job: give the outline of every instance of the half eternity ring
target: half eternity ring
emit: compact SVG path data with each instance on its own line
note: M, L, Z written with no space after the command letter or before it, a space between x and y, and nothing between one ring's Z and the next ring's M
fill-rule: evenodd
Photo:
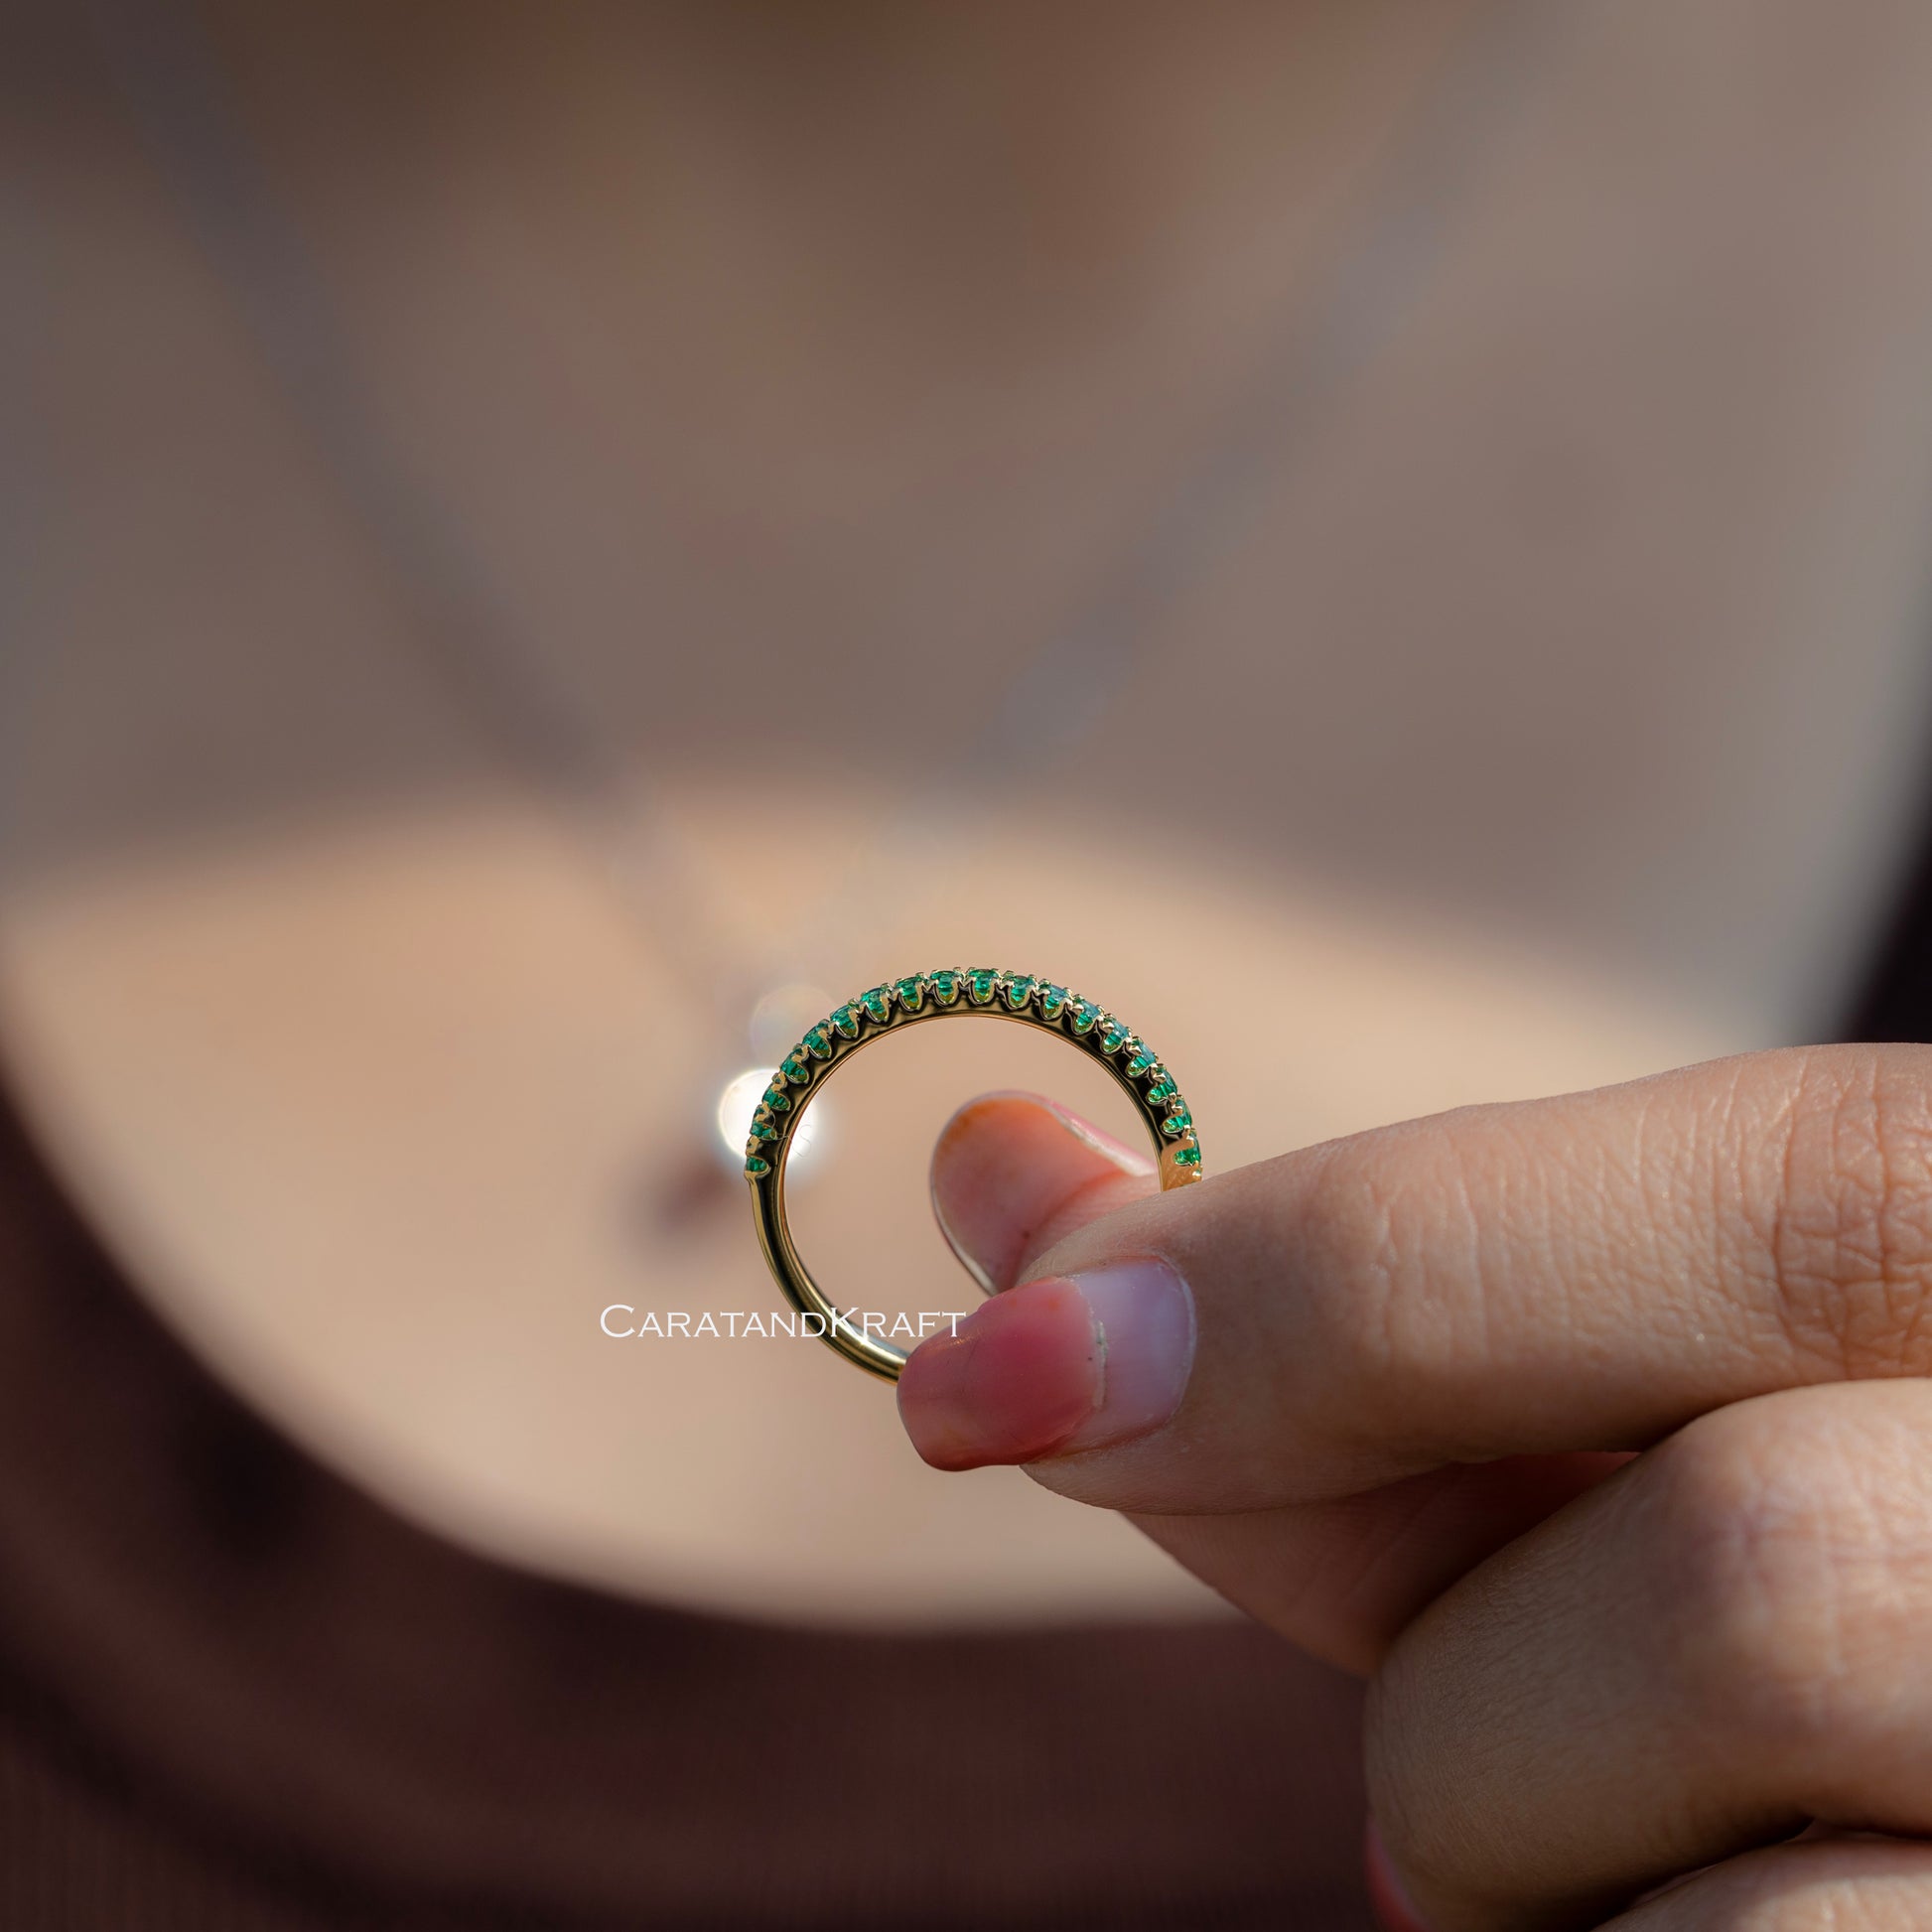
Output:
M1158 1152L1160 1187L1165 1191L1199 1179L1201 1156L1190 1112L1159 1055L1108 1011L1057 984L1010 971L943 969L880 984L834 1011L808 1031L775 1071L752 1123L745 1164L761 1250L788 1303L802 1315L817 1316L823 1338L850 1361L887 1380L897 1380L907 1356L867 1326L851 1322L821 1290L797 1254L786 1220L783 1185L787 1155L801 1120L822 1086L845 1060L874 1041L901 1028L949 1018L990 1018L1022 1024L1053 1035L1097 1059L1134 1100Z

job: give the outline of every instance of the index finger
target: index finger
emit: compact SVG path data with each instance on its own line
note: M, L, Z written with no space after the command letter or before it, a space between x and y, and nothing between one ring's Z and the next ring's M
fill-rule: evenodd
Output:
M1932 1048L1886 1046L1788 1050L1743 1056L1580 1095L1458 1112L1327 1144L1114 1210L1065 1233L1003 1299L998 1317L1007 1354L1023 1354L1030 1308L1056 1338L1052 1372L1034 1377L1043 1403L1081 1423L1046 1444L1037 1429L1006 1454L994 1436L954 1461L1020 1460L1064 1494L1136 1512L1249 1511L1353 1494L1450 1463L1579 1449L1640 1449L1708 1409L1800 1383L1932 1372ZM913 1439L942 1421L953 1445L973 1442L972 1379L947 1371L981 1314L913 1355L900 1388ZM1108 1431L1107 1361L1133 1365L1133 1414ZM1070 1309L1106 1309L1089 1351L1066 1347ZM1167 1284L1191 1307L1191 1325L1173 1319ZM1149 1404L1165 1367L1171 1400Z

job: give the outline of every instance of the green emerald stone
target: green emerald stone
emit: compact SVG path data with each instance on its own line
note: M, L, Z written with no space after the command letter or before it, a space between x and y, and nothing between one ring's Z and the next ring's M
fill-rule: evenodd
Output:
M1178 1138L1192 1126L1191 1114L1183 1106L1162 1121L1162 1133L1170 1138Z
M901 1009L910 1014L920 1010L924 997L924 983L920 976L914 975L899 979L894 983L894 992Z
M808 1060L795 1050L781 1061L779 1069L788 1083L795 1086L802 1086L810 1083L811 1071Z
M852 1003L846 1003L835 1009L830 1017L830 1023L843 1037L850 1039L858 1035L861 1024L861 1016L858 1007Z
M860 1004L867 1015L877 1023L883 1025L890 1019L892 1000L891 988L882 984L860 995Z
M755 1178L760 1177L770 1173L770 1164L760 1156L754 1154L748 1155L745 1165L745 1173Z
M1043 1017L1049 1021L1057 1020L1065 1010L1070 996L1063 986L1042 983L1038 989L1040 1008Z
M1104 1011L1094 1003L1083 999L1075 999L1070 1008L1070 1016L1073 1033L1079 1036L1085 1036L1105 1018Z
M755 1117L750 1128L750 1139L754 1142L764 1142L775 1141L778 1137L778 1131L774 1124Z
M825 1022L809 1030L803 1036L802 1045L816 1059L829 1059L833 1051L833 1039Z
M1138 1077L1159 1067L1159 1058L1152 1048L1142 1042L1128 1063L1126 1070L1130 1077Z
M1015 1012L1023 1011L1029 1004L1036 981L1033 975L1017 974L1009 976L1005 989L1006 998L1010 1009Z
M983 1006L991 1004L996 996L1000 975L995 969L974 969L967 976L969 994L973 1004Z
M1148 1089L1147 1097L1150 1103L1158 1104L1171 1099L1178 1100L1178 1090L1171 1076L1164 1072Z
M1101 1030L1100 1042L1103 1051L1111 1055L1120 1052L1133 1038L1132 1033L1117 1021L1108 1020Z
M927 974L927 981L938 1004L949 1007L956 1002L962 990L965 976L955 969L943 969Z
M1200 1148L1196 1145L1179 1148L1174 1151L1173 1159L1176 1165L1186 1167L1199 1167L1201 1158Z

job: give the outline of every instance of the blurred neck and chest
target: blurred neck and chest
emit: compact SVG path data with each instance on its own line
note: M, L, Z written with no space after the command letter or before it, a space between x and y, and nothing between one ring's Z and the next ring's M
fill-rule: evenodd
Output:
M521 660L631 759L714 878L724 944L819 889L825 865L966 749L1043 643L1112 596L1177 497L1287 385L1311 405L1282 410L1184 581L1166 590L1059 755L979 809L937 884L890 896L851 942L855 974L962 951L1090 976L1170 1046L1220 1165L1408 1111L1618 1076L1828 1025L1879 916L1922 756L1921 538L1932 478L1930 20L1906 4L1792 4L1551 8L1521 33L1487 7L210 9L207 43L275 204L322 271L362 408L400 473L479 555ZM1012 1485L943 1489L905 1457L876 1392L785 1351L627 1355L595 1331L608 1300L762 1307L770 1295L738 1220L641 1244L622 1204L670 1110L696 1109L730 1044L662 1019L680 994L447 659L423 652L408 575L327 464L107 62L52 19L33 31L8 118L25 193L16 365L31 371L20 752L10 783L6 984L21 1066L77 1173L196 1339L328 1452L442 1520L544 1561L709 1598L925 1616L1183 1601L1136 1541ZM857 1123L820 1216L841 1258L921 1256L917 1183ZM1318 381L1305 345L1349 249L1409 214L1435 242ZM1233 1020L1166 1010L1160 935L1176 927L1284 1021L1263 1048ZM975 1070L938 1059L874 1097L885 1131L914 1148ZM801 1434L826 1456L824 1494L774 1496L769 1470ZM864 1485L909 1528L885 1552L840 1530ZM1438 141L1445 74L1473 94Z

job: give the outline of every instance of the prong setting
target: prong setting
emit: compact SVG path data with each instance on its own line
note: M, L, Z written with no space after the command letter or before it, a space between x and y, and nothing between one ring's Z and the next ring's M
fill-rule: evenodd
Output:
M782 1059L756 1113L746 1148L746 1173L755 1187L770 1179L797 1119L794 1092L829 1074L840 1058L894 1028L956 1014L981 1013L1020 1020L1055 1034L1102 1059L1136 1098L1160 1147L1163 1187L1186 1184L1200 1177L1200 1151L1190 1111L1160 1055L1112 1013L1065 986L1007 969L948 967L884 982L834 1009Z

